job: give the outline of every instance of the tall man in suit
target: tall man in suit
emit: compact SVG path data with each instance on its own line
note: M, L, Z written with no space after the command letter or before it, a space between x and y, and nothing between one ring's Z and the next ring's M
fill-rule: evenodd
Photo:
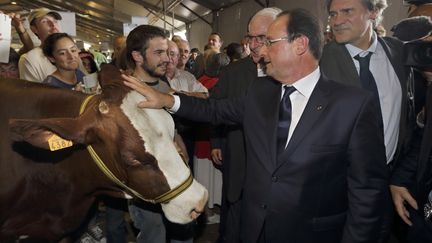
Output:
M167 108L179 115L197 120L219 123L235 123L243 125L247 155L247 169L243 192L241 219L241 242L318 242L323 243L346 242L375 242L379 236L383 208L386 202L385 192L388 188L388 172L385 163L385 151L377 106L372 106L373 96L362 90L342 85L321 76L318 64L321 55L323 39L319 21L305 10L283 11L268 29L266 45L261 51L270 77L256 78L245 96L223 100L201 100L183 95L175 96L159 93L142 84L132 77L124 76L125 84L143 94L148 100L140 102L139 107Z
M376 102L381 110L386 151L387 163L391 163L397 159L407 146L408 122L408 109L412 95L408 89L410 69L402 64L402 42L394 38L389 37L381 38L374 31L374 27L379 24L382 17L382 13L387 6L387 0L326 0L327 8L330 18L330 24L335 40L325 46L320 64L323 74L330 79L350 85L367 89L360 78L361 66L358 58L370 55L370 62L369 69L373 76L376 85L377 97Z
M238 125L230 125L222 127L218 127L214 136L211 140L212 144L212 160L218 164L222 164L223 172L223 179L222 200L220 230L219 241L228 243L235 242L239 242L241 201L242 188L246 170L246 160L245 145L242 126ZM236 62L230 63L226 68L221 71L218 82L213 90L212 98L220 99L230 97L235 97L243 95L247 91L248 85L259 76L264 76L263 65L258 62L262 59L260 52L265 42L267 29L281 11L279 8L265 8L258 11L249 21L247 34L245 38L248 42L251 51L249 56L242 59Z
M413 103L412 81L410 81L410 68L403 65L402 60L402 42L394 38L388 37L380 38L374 31L374 27L378 25L382 18L382 13L387 6L387 0L325 0L330 19L330 24L335 41L330 43L325 46L320 64L323 74L330 79L352 86L360 87L372 93L375 97L374 105L380 108L381 114L379 121L383 127L387 164L394 166L399 158L402 158L408 149L411 131L414 119ZM378 242L385 242L390 232L389 224L383 224L383 238ZM387 213L386 220L392 222L393 209L391 203L386 207ZM366 65L362 64L366 58ZM365 78L369 75L371 79Z

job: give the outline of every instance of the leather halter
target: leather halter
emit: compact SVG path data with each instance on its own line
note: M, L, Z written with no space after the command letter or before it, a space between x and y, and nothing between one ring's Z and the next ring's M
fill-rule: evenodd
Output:
M122 188L136 197L144 201L155 204L158 203L166 203L177 196L183 192L192 184L193 180L192 174L190 172L188 178L176 187L172 189L153 199L146 199L138 192L129 187L123 182L116 177L110 170L98 155L95 151L91 145L87 145L87 149L92 158L99 168L109 179ZM87 96L82 103L80 108L79 115L83 113L86 107L89 102L95 95Z

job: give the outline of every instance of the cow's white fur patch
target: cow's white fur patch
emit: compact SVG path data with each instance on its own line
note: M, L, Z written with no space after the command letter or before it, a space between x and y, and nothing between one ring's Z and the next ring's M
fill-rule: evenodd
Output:
M178 153L173 141L174 133L174 122L170 114L164 110L160 109L141 109L137 107L138 102L143 101L144 97L135 91L131 91L124 99L120 107L131 122L145 143L144 145L147 152L151 154L157 159L159 167L165 176L171 189L177 186L186 180L190 173L189 169L182 160ZM194 180L191 186L180 195L162 206L166 216L170 220L177 223L187 223L191 221L189 214L195 208L206 201L207 196L207 192L205 188Z
M159 167L166 177L169 185L172 188L178 185L182 182L189 176L189 171L185 165L174 161L182 161L180 155L178 154L173 141L174 133L174 121L169 113L162 109L139 109L137 106L138 102L143 100L143 96L134 91L128 94L123 101L121 108L132 124L138 132L145 144L144 145L147 152L151 154L157 159Z

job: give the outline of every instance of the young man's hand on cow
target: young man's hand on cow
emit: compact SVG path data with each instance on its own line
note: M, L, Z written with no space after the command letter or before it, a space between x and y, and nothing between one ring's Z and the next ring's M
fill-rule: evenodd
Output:
M161 108L172 108L174 104L174 97L168 94L162 93L150 87L143 82L140 81L134 77L122 74L122 78L124 79L124 84L129 87L135 90L144 96L145 96L146 100L144 100L138 103L138 107L143 108L152 108L156 109Z

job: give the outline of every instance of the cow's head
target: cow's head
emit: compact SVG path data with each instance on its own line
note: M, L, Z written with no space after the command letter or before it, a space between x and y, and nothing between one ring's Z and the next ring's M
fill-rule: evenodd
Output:
M174 133L174 123L169 113L163 110L139 109L136 105L144 97L123 85L120 73L114 66L106 65L102 68L99 78L102 89L102 94L91 98L80 116L73 118L55 118L32 120L10 120L10 127L13 141L25 141L37 147L50 149L49 143L52 143L53 135L60 137L60 146L65 145L70 141L74 144L91 145L104 162L118 179L125 182L125 184L146 199L153 199L179 186L189 177L190 171L179 155L173 141ZM169 220L178 223L187 223L198 216L202 211L207 200L207 190L193 179L192 184L180 194L166 202L162 202L162 209Z

